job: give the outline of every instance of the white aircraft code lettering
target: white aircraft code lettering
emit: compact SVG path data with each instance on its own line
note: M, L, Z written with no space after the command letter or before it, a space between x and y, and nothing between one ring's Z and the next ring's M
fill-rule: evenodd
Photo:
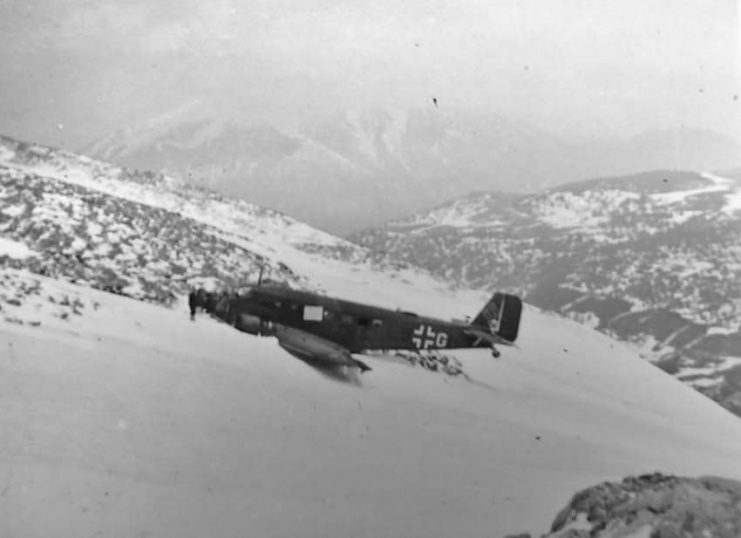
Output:
M442 348L447 347L448 339L448 335L444 332L441 331L436 333L431 326L422 324L413 331L412 343L419 349Z
M498 333L501 327L502 315L504 310L505 302L503 298L501 304L498 309L492 308L489 313L490 319L491 317L489 324L491 332L494 334Z

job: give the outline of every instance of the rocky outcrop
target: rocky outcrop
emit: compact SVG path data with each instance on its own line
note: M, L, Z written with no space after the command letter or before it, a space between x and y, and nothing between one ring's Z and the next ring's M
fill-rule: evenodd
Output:
M739 538L741 534L741 482L717 477L685 478L654 473L635 477L628 477L619 483L606 482L577 493L553 521L550 533L545 534L541 538ZM520 534L516 538L529 538L529 534Z

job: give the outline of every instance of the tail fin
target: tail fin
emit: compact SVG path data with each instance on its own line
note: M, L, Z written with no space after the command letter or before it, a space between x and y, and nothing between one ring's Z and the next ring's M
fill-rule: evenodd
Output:
M472 325L489 330L493 333L510 342L514 342L518 335L520 321L522 309L522 302L520 298L514 295L507 294L496 292L473 321Z

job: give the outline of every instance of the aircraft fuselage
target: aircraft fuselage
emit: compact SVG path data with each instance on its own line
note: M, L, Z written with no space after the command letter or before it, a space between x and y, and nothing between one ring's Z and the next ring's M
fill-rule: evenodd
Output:
M237 328L244 327L247 332L258 332L247 329L260 327L263 334L271 334L271 325L279 324L306 332L343 346L353 354L368 350L404 349L421 350L463 348L490 345L466 331L471 327L464 323L450 322L406 312L367 305L286 288L264 286L254 288L245 295L231 301L230 308Z

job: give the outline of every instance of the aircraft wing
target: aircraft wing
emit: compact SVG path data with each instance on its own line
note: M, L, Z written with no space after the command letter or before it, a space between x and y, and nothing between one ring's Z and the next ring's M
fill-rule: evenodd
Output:
M472 326L468 326L464 331L464 332L490 344L494 344L510 346L514 346L514 342L511 341L491 332Z
M354 358L348 349L336 343L305 331L280 324L276 324L274 328L279 345L284 349L301 360L324 364L328 366L345 366L356 367L363 371L372 370L364 363Z

